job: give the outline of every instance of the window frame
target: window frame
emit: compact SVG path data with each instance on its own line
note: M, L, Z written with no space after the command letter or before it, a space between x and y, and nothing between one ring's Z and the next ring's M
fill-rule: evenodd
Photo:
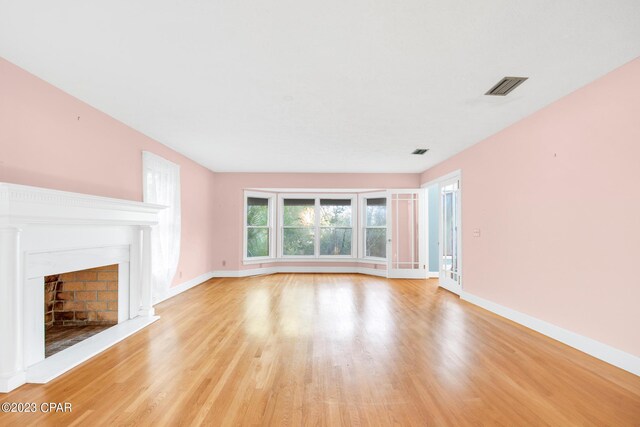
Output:
M385 243L388 244L389 233L388 230L389 226L387 219L385 222L385 226L367 226L367 221L366 214L367 216L366 203L368 199L386 198L386 208L389 209L389 201L388 194L385 190L384 192L379 192L363 193L359 194L360 218L360 235L361 237L359 241L359 258L363 260L368 260L380 263L386 263L388 258L388 246L385 250L386 257L374 257L366 255L366 239L367 229L370 228L385 229Z
M274 193L256 191L252 191L244 190L243 227L243 263L259 263L273 260L276 256L276 239L274 235L276 214L275 207L276 194ZM248 241L248 230L251 228L268 228L269 232L269 253L267 256L255 257L247 257ZM250 226L247 224L248 208L248 198L259 198L268 200L268 214L269 216L267 226Z
M277 257L284 260L349 260L358 258L358 199L357 194L347 193L278 193L278 240ZM283 252L284 240L284 199L314 199L314 255L285 255ZM320 199L330 199L351 200L351 227L329 227L320 225L321 212ZM351 253L348 255L320 255L320 243L321 229L325 229L340 228L351 228ZM289 228L312 228L310 227L286 227Z

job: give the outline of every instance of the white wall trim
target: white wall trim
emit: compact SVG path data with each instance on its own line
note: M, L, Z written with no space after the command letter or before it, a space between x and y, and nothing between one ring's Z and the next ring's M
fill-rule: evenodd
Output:
M277 268L275 267L269 267L265 268L256 268L244 270L223 270L215 271L213 277L220 278L229 278L246 277L267 274L272 274L276 272Z
M308 257L292 258L288 257L282 258L267 258L243 260L243 265L269 264L274 263L307 263L311 262L316 263L360 263L376 265L387 265L387 260L376 258L356 258L347 256L337 257L322 256L318 258Z
M158 214L165 206L126 200L110 198L43 188L0 182L0 224L9 224L13 223L28 224L117 225L155 225L158 221Z
M387 277L387 271L382 269L378 269L363 267L324 267L316 266L312 267L304 266L275 266L273 267L258 268L243 270L233 270L215 271L213 277L246 277L260 275L282 273L348 273L363 274L382 277Z
M211 271L196 277L173 287L169 288L168 293L159 300L153 303L156 304L164 301L203 283L214 277L216 277L215 272Z
M562 328L539 319L512 309L487 300L464 291L462 291L461 298L471 303L529 328L590 355L596 358L634 374L640 376L640 357L628 353L597 341Z

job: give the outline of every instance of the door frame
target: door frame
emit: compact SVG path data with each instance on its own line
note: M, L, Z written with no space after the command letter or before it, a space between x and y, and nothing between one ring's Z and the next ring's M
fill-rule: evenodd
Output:
M440 207L438 214L439 218L438 223L438 274L439 286L452 292L458 295L462 293L464 286L463 263L463 226L462 215L463 193L463 178L461 168L453 171L420 185L426 192L428 187L437 184ZM450 286L444 283L442 279L442 245L441 245L443 226L441 194L442 183L457 178L459 182L458 205L458 257L460 284L459 286ZM427 246L429 239L429 232L427 227L426 234ZM428 203L424 209L428 211Z

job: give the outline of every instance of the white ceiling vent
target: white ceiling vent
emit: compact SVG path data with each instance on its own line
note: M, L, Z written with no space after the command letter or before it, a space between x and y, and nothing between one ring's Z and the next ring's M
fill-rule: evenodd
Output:
M504 96L508 94L526 80L529 79L526 77L505 77L484 94L486 95L495 96Z

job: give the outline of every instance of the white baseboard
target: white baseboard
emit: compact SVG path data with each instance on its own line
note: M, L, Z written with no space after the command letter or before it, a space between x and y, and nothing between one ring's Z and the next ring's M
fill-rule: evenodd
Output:
M640 357L636 356L589 338L570 331L536 318L463 291L461 294L461 298L471 303L529 328L588 354L599 359L636 375L640 376Z
M365 267L330 267L316 266L312 267L304 266L275 266L273 267L258 268L243 270L235 270L217 271L213 272L213 277L246 277L258 275L281 273L355 273L371 275L383 277L387 277L387 270L369 268Z
M201 275L194 278L178 285L172 287L168 290L167 294L162 297L157 301L154 302L154 305L173 297L189 289L205 282L210 279L214 277L223 277L221 276L215 276L216 272L212 271Z
M439 272L437 271L430 271L427 273L427 277L430 278L439 278Z
M19 372L7 377L0 377L0 393L7 393L22 385L26 383L26 371L21 371Z
M215 271L213 277L219 278L234 277L246 277L265 274L269 274L273 273L276 268L268 267L266 268L258 268L243 270L227 270Z
M356 273L381 277L387 278L387 270L375 269L370 268L358 267Z

